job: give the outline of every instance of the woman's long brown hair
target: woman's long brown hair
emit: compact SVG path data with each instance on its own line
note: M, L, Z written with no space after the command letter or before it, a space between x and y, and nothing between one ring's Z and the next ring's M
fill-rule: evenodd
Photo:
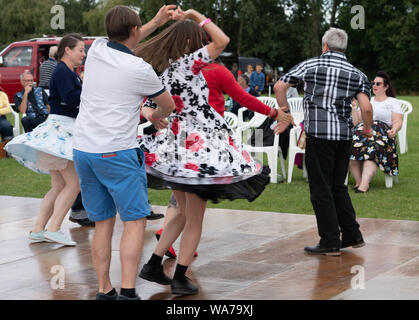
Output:
M173 24L157 35L149 40L141 44L134 50L134 54L139 57L140 57L150 64L159 72L162 72L169 67L169 60L175 60L187 53L191 53L203 47L203 32L201 27L195 22L190 20L180 21Z

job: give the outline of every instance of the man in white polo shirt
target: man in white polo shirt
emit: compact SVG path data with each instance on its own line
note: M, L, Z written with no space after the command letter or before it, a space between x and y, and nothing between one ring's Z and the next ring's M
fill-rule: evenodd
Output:
M123 6L116 6L106 14L105 25L109 40L99 39L92 44L86 61L83 87L79 114L77 118L74 148L74 161L80 180L83 203L90 219L96 223L95 231L92 243L92 256L99 283L99 292L95 297L99 300L140 300L135 291L135 282L142 251L145 226L145 218L149 213L144 153L139 149L136 138L142 100L147 97L156 102L159 106L148 119L156 123L170 114L175 107L173 100L161 83L150 65L134 55L131 51L139 42L157 28L170 20L175 5L162 7L154 18L140 29L141 23L139 16L130 8ZM122 273L121 291L119 297L111 283L109 275L112 236L117 210L124 224L124 229L120 246L120 253Z

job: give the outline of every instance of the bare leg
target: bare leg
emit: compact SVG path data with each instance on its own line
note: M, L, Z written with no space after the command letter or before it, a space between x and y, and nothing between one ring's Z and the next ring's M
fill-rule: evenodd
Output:
M177 202L178 201L172 202L172 197L171 200L170 199L169 204L165 214L165 216L163 228L165 228L171 219L175 216L176 216L179 211L179 206ZM171 195L174 196L174 194Z
M376 173L378 168L377 164L373 161L367 160L368 161L364 161L362 173L362 179L360 184L358 190L362 191L366 191L369 189L369 185Z
M181 238L180 245L180 251L179 255L178 264L185 266L189 266L192 262L195 253L200 241L202 230L203 219L207 203L196 195L191 193L185 193L186 201L186 207L185 213L186 221L183 233Z
M112 239L113 232L115 221L115 217L103 221L95 222L95 229L92 244L92 256L93 262L98 279L99 285L99 292L107 293L112 290L113 287L110 280L109 272L111 259Z
M177 191L173 191L177 201L178 209L173 208L172 212L168 215L166 214L164 231L161 235L160 239L156 248L154 252L157 255L162 257L179 236L185 226L185 208L186 203L185 192Z
M362 175L362 163L363 161L354 160L350 160L349 165L350 171L355 180L355 187L359 187L360 183L361 185Z
M39 215L38 216L35 225L32 230L34 232L40 232L44 230L47 224L53 213L54 205L56 199L58 195L63 189L65 185L65 182L61 175L58 171L50 171L51 179L51 188L48 192L44 197L41 203Z
M121 287L126 289L135 288L136 279L138 271L139 263L141 258L143 247L144 235L146 224L146 219L144 218L134 221L128 221L124 222L124 229L120 245L120 254L122 273L122 278Z
M68 161L68 165L65 169L58 171L61 175L65 182L65 186L62 190L58 195L55 201L54 209L48 231L53 232L59 231L64 218L70 209L80 191L80 187L78 177L72 161Z

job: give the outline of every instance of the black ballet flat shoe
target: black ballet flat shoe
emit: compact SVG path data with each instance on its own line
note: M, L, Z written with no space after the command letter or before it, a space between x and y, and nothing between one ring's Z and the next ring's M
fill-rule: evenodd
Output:
M355 191L355 193L367 193L368 191L369 190L364 191L360 190L357 188Z
M353 189L352 190L356 191L356 189L357 191L359 186L355 186L351 188Z

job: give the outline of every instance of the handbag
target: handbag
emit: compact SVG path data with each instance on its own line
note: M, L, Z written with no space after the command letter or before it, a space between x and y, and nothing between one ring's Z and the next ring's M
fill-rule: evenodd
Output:
M299 148L304 149L306 148L306 135L305 131L302 131L298 140L297 145Z

